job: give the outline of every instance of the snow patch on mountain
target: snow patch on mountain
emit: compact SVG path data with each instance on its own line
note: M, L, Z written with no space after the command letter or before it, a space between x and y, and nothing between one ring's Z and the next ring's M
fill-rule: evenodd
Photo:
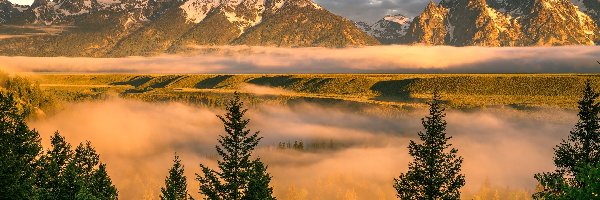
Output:
M381 20L374 24L373 27L374 36L379 37L385 37L388 39L392 39L400 37L406 35L408 29L412 20L409 18L402 15L388 15Z
M285 6L290 6L305 7L309 6L316 9L324 9L310 0L189 0L179 7L185 12L187 21L191 23L200 23L212 12L221 12L228 20L228 21L237 26L242 34L249 28L253 27L261 23L266 12L269 11L273 14Z
M14 8L20 12L23 12L29 9L30 8L29 6L25 6L14 4L13 3L13 8Z
M245 1L227 5L228 8L224 10L231 10L225 13L226 18L227 17L229 21L236 25L240 29L240 34L244 33L246 29L257 25L262 22L263 15L266 10L266 0L245 0Z
M184 3L180 8L185 12L187 21L189 22L196 23L200 23L208 14L211 10L220 6L221 4L222 3L218 0L189 0Z
M355 23L357 27L361 28L363 31L379 40L384 43L401 43L402 37L406 35L410 26L412 20L404 15L388 15L383 18L372 25L370 25L364 22L359 22Z

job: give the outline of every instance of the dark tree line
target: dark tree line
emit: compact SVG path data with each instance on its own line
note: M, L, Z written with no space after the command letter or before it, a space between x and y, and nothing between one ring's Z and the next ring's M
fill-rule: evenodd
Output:
M295 141L292 143L288 141L289 142L279 142L277 148L283 150L287 149L291 149L301 151L305 150L305 146L303 141Z
M259 158L252 158L253 151L259 143L262 138L258 136L259 132L252 133L247 127L250 120L243 117L248 110L243 107L243 103L240 99L239 94L236 93L233 100L226 104L227 113L223 116L218 116L224 124L225 134L218 139L219 145L215 147L219 155L222 159L218 161L218 170L211 169L201 164L202 173L197 175L197 179L200 183L200 193L212 200L221 200L262 199L266 200L271 199L275 199L272 195L272 189L269 185L271 177L266 171L266 166L261 162Z
M175 155L173 162L174 163L172 167L169 171L169 174L165 180L165 187L161 188L161 192L160 199L163 200L194 200L188 193L187 186L187 179L184 173L184 167L181 163L179 156Z
M54 200L69 199L82 199L108 200L117 199L118 193L106 171L106 166L100 162L99 156L89 142L80 145L73 150L70 144L57 131L51 140L52 147L43 153L39 132L29 128L25 121L25 114L18 109L13 95L0 92L0 199L9 199L13 200L26 199Z
M460 188L465 185L465 177L461 172L462 158L456 155L458 150L454 148L448 143L451 138L446 136L446 125L444 109L441 104L441 100L439 94L435 93L432 100L428 104L430 107L428 116L421 121L426 131L417 133L422 143L417 143L411 140L409 146L409 154L414 158L413 162L409 163L408 172L400 175L395 181L394 187L397 192L397 197L401 199L419 200L424 199L430 200L445 199L460 199Z
M541 173L534 176L539 181L538 190L533 196L534 199L567 200L600 199L600 119L599 115L600 111L599 93L594 91L591 81L588 81L585 86L582 97L578 102L579 106L578 121L568 137L556 146L554 160L556 171ZM419 132L418 135L422 143L410 142L409 147L409 153L415 160L409 164L408 172L401 175L395 181L394 187L397 192L397 197L401 199L460 199L460 188L465 185L465 177L460 173L463 159L456 155L458 151L448 143L451 137L447 137L445 132L447 124L444 119L445 115L438 95L436 93L430 103L430 111L429 116L421 120L426 132Z
M600 119L598 115L600 111L600 104L598 101L600 94L595 92L590 81L588 81L583 92L583 97L578 101L579 106L578 121L566 140L564 140L554 148L555 152L554 161L556 167L556 171L537 174L535 176L539 183L538 192L533 195L534 199L600 199Z
M18 107L14 95L0 91L0 199L30 199L53 200L72 199L91 200L118 199L118 192L107 173L106 165L100 162L100 158L89 141L81 144L74 148L57 131L51 138L51 148L43 151L39 133L29 128L25 121L26 116ZM215 148L219 156L218 169L213 169L201 164L202 173L196 175L200 193L208 200L266 200L273 199L273 189L270 185L271 177L265 164L253 154L261 139L258 132L252 132L247 127L250 121L245 116L246 110L237 92L232 100L226 104L226 115L217 117L223 122L225 134L221 135ZM539 183L538 191L533 195L533 199L599 199L600 185L600 95L588 80L579 103L578 122L570 133L569 137L556 146L554 160L557 170L534 175ZM414 160L410 162L408 171L395 179L394 187L399 199L460 199L460 190L465 184L465 177L461 172L463 158L457 155L458 151L450 143L451 137L447 136L446 131L445 110L440 97L436 92L429 104L429 115L421 120L424 130L418 134L420 142L410 141L408 149ZM159 197L164 200L185 200L192 199L188 192L184 167L177 153ZM294 145L281 143L279 147L305 148L303 142L295 142Z
M219 144L215 148L221 159L218 162L218 169L213 169L201 164L202 173L196 175L200 185L200 192L205 199L214 200L274 200L273 194L273 188L269 185L272 177L267 173L267 168L259 158L253 158L252 155L254 150L262 138L259 136L259 132L251 132L247 127L250 120L243 117L247 111L244 106L237 92L232 100L226 104L227 113L223 116L218 116L224 125L225 134L220 136L218 140ZM183 167L179 159L176 155L173 165L165 182L165 187L161 189L162 192L161 199L166 200L179 200L192 199L187 192L187 185Z

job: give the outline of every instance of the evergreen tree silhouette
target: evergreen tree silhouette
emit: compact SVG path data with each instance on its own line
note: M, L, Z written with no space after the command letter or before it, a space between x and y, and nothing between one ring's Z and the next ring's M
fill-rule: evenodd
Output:
M465 177L461 172L462 158L456 155L458 151L456 148L449 149L452 145L448 143L451 138L446 136L446 125L444 109L441 105L440 96L435 92L432 101L428 103L430 105L429 116L421 120L426 132L419 132L418 135L422 143L417 143L411 140L409 146L409 153L415 160L409 164L408 172L399 176L395 181L394 187L397 192L397 197L401 199L412 199L417 200L426 199L430 200L445 199L460 199L460 188L465 185Z
M187 180L184 174L184 167L181 163L180 157L176 154L175 155L172 168L169 170L169 174L165 180L165 187L161 188L161 194L160 196L161 200L185 200L189 199L188 195L187 186Z
M266 168L258 159L254 160L251 159L252 154L261 139L258 132L251 133L247 126L250 120L243 118L248 109L245 109L237 91L234 95L234 99L226 104L227 113L223 116L218 116L224 124L225 135L221 135L218 140L219 144L216 148L217 152L222 159L218 161L218 165L219 171L211 169L201 164L202 171L202 175L197 175L197 179L200 183L200 193L204 195L206 199L217 200L239 200L243 199L248 200L253 198L269 189L260 187L268 187L270 179L266 172ZM252 179L255 177L262 177L262 181L268 181L265 183ZM267 196L259 195L263 199L274 199L271 195Z
M600 164L600 119L598 115L600 111L600 103L597 102L600 94L594 91L591 81L587 80L582 97L578 102L578 106L579 110L578 115L579 119L567 139L562 141L555 149L554 163L557 169L553 172L548 172L534 175L541 187L539 191L532 196L536 199L565 199L576 198L568 195L574 192L566 192L567 189L572 191L578 188L586 188L592 183L583 180L589 180L581 177L590 172L594 172L594 168Z

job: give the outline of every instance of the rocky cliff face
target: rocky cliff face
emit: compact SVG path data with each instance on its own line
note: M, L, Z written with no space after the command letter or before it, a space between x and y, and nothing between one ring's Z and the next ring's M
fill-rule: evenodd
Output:
M458 46L514 46L519 45L520 33L520 26L517 20L513 18L509 15L498 11L492 8L484 0L447 0L442 2L441 6L449 9L446 25L448 26L449 31L446 38L446 44Z
M568 0L536 0L531 10L522 20L523 28L523 33L526 35L524 43L530 45L564 45L568 44L585 45L594 45L594 41L597 40L598 32L598 28L593 20L589 16L582 12Z
M124 0L120 1L106 0L36 0L33 5L22 10L17 10L0 7L0 24L31 24L76 26L71 30L57 36L31 39L13 39L0 42L13 46L27 43L50 42L69 40L86 40L84 35L76 34L87 31L81 27L90 28L97 24L103 24L111 27L96 27L102 30L116 31L118 34L97 30L97 40L106 41L116 41L109 48L94 52L106 52L106 56L152 55L160 53L184 51L195 45L254 45L296 47L315 46L338 47L372 45L379 44L377 40L363 32L349 20L331 13L310 0ZM78 47L65 46L62 48L90 48L100 46L97 44L81 42ZM13 6L5 0L0 0L0 5ZM9 51L0 47L0 51L9 54L14 51Z
M15 16L16 13L21 13L15 8L14 8L12 3L11 3L7 0L0 0L0 24L2 24L12 20Z
M233 42L236 44L241 44L265 46L288 46L292 47L311 46L328 46L332 47L359 46L378 44L379 42L355 26L354 23L342 17L333 14L308 0L296 1L288 1L279 8L270 10L265 14L262 22L245 32Z
M505 13L511 16L516 17L521 16L529 12L534 2L535 1L527 0L487 0L486 3L492 8L498 11L498 12Z
M406 35L406 39L407 43L430 45L442 45L446 44L446 38L449 33L453 33L452 27L448 25L448 18L449 10L441 5L439 6L431 2L430 2L424 10L419 16L415 17L410 26Z
M585 13L589 16L596 22L597 26L600 26L600 1L596 0L572 0L572 1L581 11Z
M582 45L594 45L594 42L599 40L600 34L597 24L587 13L595 14L588 9L584 12L568 0L444 0L438 5L431 2L420 15L415 18L404 41L414 44L468 46L519 46Z
M383 44L395 44L404 43L404 37L407 33L411 23L412 19L400 14L396 15L390 15L386 16L375 23L371 25L364 22L357 22L356 25L368 34L374 37L378 40Z

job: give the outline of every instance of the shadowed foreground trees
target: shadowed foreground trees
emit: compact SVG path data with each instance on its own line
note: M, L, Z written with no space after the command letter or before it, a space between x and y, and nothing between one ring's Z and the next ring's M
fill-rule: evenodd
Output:
M395 181L394 187L397 192L397 197L401 199L413 199L417 200L424 199L460 199L460 188L465 185L465 177L461 172L462 158L456 155L458 151L456 148L449 149L452 145L447 142L452 138L446 136L446 125L444 109L441 104L440 96L435 93L431 102L427 103L430 105L429 116L421 120L426 132L419 132L418 135L422 143L418 144L411 140L409 147L409 153L415 160L409 164L408 172L399 176Z
M73 151L70 144L57 132L51 139L52 148L45 153L42 152L39 133L30 129L25 122L24 112L20 112L12 94L0 93L0 195L0 199L9 199L13 200L28 199L52 200L71 199L110 200L117 199L117 191L106 172L106 165L99 163L99 156L89 142L80 145Z
M218 161L218 167L220 171L213 170L201 164L202 174L197 174L197 179L200 183L200 193L205 195L206 199L215 200L264 200L275 199L272 195L272 189L269 185L271 178L267 171L267 167L258 159L252 159L252 154L261 139L258 132L251 133L246 127L251 120L243 118L247 110L243 108L243 103L240 99L239 94L235 93L233 100L227 103L226 107L227 113L223 116L218 116L223 123L226 134L221 136L218 140L220 145L216 146L217 152L222 159Z
M99 156L89 142L83 143L77 146L73 152L70 144L57 132L52 136L51 141L52 148L47 151L40 159L40 164L37 177L38 177L37 184L40 190L39 199L87 199L110 200L117 199L117 190L107 173L105 164L100 163Z
M35 177L36 169L39 164L37 158L40 154L42 149L40 136L38 132L30 129L24 121L24 117L16 106L15 97L0 91L0 186L0 199L34 199L36 195Z
M578 115L579 119L575 127L570 133L567 139L562 141L555 149L554 163L557 169L553 172L548 172L534 175L539 183L539 191L533 195L534 199L598 199L600 194L599 181L600 177L599 173L600 161L600 119L598 115L600 111L600 103L598 103L598 98L600 94L594 91L591 82L587 81L582 98L578 103L579 111Z
M194 200L188 193L187 186L187 180L184 174L185 170L178 155L176 153L173 162L174 162L172 168L169 170L169 174L165 180L165 187L161 188L161 192L160 199L163 200L189 200L187 199Z

